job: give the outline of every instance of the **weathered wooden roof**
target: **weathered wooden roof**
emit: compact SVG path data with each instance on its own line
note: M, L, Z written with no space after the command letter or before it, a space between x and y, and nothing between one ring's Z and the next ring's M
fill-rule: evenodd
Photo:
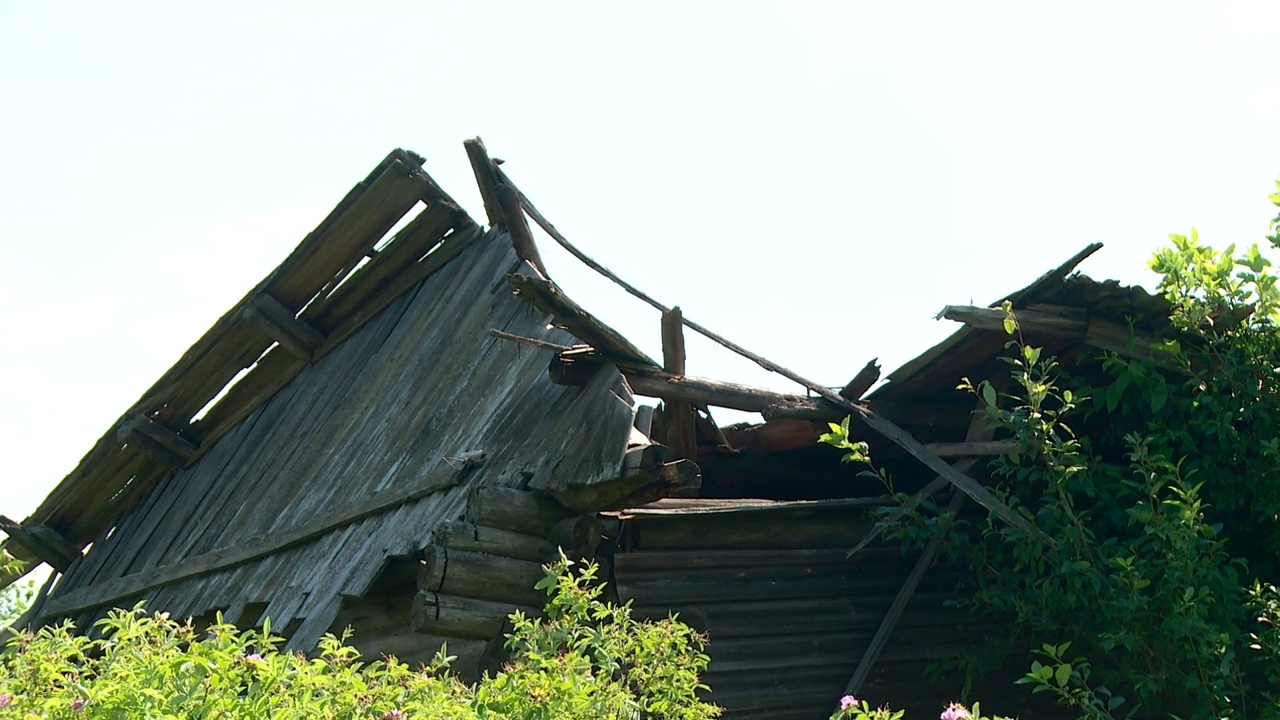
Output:
M194 463L159 480L93 542L93 550L67 570L42 609L42 617L79 616L82 623L107 606L128 605L140 598L180 616L257 606L280 628L291 628L291 645L305 649L330 628L345 598L362 596L393 557L417 557L441 521L459 516L473 487L522 486L531 479L567 472L578 478L619 472L630 433L633 401L615 370L616 387L604 373L597 393L553 384L545 373L548 352L492 337L490 329L561 343L573 338L548 326L546 315L513 295L506 276L522 266L505 234L493 232L476 240L417 287L393 300L347 341L302 371ZM557 452L529 452L551 442Z
M384 308L482 236L480 227L421 169L423 158L398 148L377 165L299 245L282 264L232 308L124 413L20 527L8 526L8 549L22 560L43 560L64 569L83 548L162 478L193 464L310 364L334 351ZM414 211L416 216L391 237L386 233Z

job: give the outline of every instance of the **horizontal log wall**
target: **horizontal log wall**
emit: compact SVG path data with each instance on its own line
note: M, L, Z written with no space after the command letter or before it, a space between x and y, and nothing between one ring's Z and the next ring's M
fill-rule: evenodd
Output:
M728 718L827 718L911 569L914 559L895 546L873 545L846 559L846 551L874 525L869 501L829 501L778 503L724 501L667 501L622 515L623 549L613 557L613 577L620 600L633 602L638 617L665 618L671 613L708 635L710 700L726 708ZM960 575L935 568L921 582L863 694L876 705L887 702L923 717L942 709L936 704L957 697L959 683L934 685L923 677L924 667L943 656L979 646L988 633L1001 633L1001 627L973 621L964 611L950 605ZM910 693L890 686L905 677L915 678Z

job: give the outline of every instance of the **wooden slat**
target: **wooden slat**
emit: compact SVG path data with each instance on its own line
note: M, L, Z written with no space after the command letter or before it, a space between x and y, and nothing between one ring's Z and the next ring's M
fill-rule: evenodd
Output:
M406 225L365 265L360 268L352 279L327 296L318 298L304 309L300 317L316 327L332 330L407 268L420 261L437 247L450 230L474 227L474 222L456 208L438 204L429 206Z
M264 537L255 541L213 551L158 569L126 576L54 598L46 609L46 616L56 617L99 606L129 595L140 593L169 583L241 564L301 544L330 531L427 496L460 482L467 469L447 466L431 473L420 482L407 487L377 494L355 507L341 507L319 516L301 526Z

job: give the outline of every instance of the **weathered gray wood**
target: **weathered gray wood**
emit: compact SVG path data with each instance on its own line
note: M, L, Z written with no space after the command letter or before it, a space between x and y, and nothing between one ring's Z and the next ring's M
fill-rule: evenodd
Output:
M528 488L558 496L562 491L612 482L624 471L624 458L631 435L634 410L631 392L623 378L611 364L600 368L596 375L548 432L544 441L531 450L532 461L541 463L528 482Z
M667 402L664 411L666 418L666 436L663 440L670 450L670 459L697 459L696 415L692 405L688 400L674 399ZM662 318L663 372L682 377L686 374L686 355L683 331L683 314L678 306L664 313Z
M556 554L556 544L545 538L493 527L473 524L461 521L448 521L434 532L433 542L450 550L485 553L536 562L547 562L553 560ZM587 518L583 516L562 521L575 524Z
M301 320L285 306L264 292L251 297L245 309L245 317L260 324L273 339L288 351L298 357L310 361L316 349L326 340L323 333Z
M497 197L496 188L499 182L498 170L490 158L481 138L478 137L464 141L464 147L471 165L486 212L490 226L497 226L503 222L503 213Z
M751 412L760 412L774 406L793 404L813 405L813 401L805 396L783 393L768 389L683 375L676 375L653 368L644 368L622 365L618 366L635 393L671 401L682 401ZM576 383L582 371L592 368L589 359L582 358L575 361L584 365L584 370L576 370L569 373L556 373L553 377L568 383Z
M461 471L447 467L424 478L421 483L406 490L402 488L372 497L359 506L338 508L301 526L236 546L213 551L188 559L181 563L123 577L58 597L49 603L47 610L48 616L59 616L105 604L122 597L142 592L169 583L253 560L305 542L332 530L429 495L458 483L470 468Z
M1000 441L969 441L953 443L931 443L924 446L940 457L968 457L1006 455L1018 449L1018 443L1014 440L1002 440Z
M550 277L526 220L519 197L509 185L500 182L494 189L497 201L503 217L503 221L510 235L517 257L528 262L540 272L543 277Z
M914 595L925 573L932 564L937 551L941 533L931 536L924 549L889 609L871 641L867 646L854 673L845 686L845 693L855 695L861 691L906 607ZM964 494L956 493L948 508L948 512L952 517L958 512L965 498Z
M544 576L542 564L487 554L446 550L442 548L429 553L419 577L419 590L470 598L538 607L545 603L547 595L534 587Z
M119 432L120 440L137 446L145 452L161 462L172 467L184 467L197 452L197 446L178 434L142 415L137 415L121 425Z
M846 410L885 437L901 447L910 455L945 478L972 499L1005 522L1029 534L1036 534L1035 528L973 479L956 470L921 445L915 438L892 422L820 385L717 334L684 317L684 324L730 350L751 360L767 370L780 374L805 387ZM551 236L589 265L621 285L630 292L665 313L670 309L645 295L581 253L547 223L544 227ZM598 344L591 339L577 335L583 340L605 352L627 358L635 357L605 344ZM540 217L532 205L522 196L526 210L536 221Z
M542 537L554 525L564 519L577 516L577 512L535 493L511 488L490 486L477 486L467 504L467 517L475 526L485 526Z
M628 452L628 456L646 464L624 469L623 473L613 481L578 487L570 487L556 492L556 499L568 507L585 512L599 512L643 505L658 499L687 491L695 491L701 487L701 474L696 464L689 460L680 460L673 463L657 464L656 468L645 459L645 449L662 450L653 454L654 458L665 456L665 448L654 444Z
M545 279L513 274L508 276L508 281L521 298L551 315L575 337L607 355L655 367L658 365L629 341L563 294L555 284Z
M502 634L510 614L518 610L531 618L541 613L535 607L461 597L431 592L421 591L415 596L411 610L410 625L413 631L446 637L488 640Z
M859 400L871 387L879 379L881 371L876 359L872 358L840 392L841 396L853 401Z
M65 571L76 560L80 558L80 551L54 531L44 526L25 527L20 523L0 515L0 530L6 534L11 542L24 548L59 571Z

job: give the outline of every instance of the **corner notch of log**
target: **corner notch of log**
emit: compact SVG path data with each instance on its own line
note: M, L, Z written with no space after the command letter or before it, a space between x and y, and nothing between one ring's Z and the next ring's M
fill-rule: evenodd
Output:
M80 551L56 531L43 524L28 527L0 514L0 530L6 534L12 542L25 548L41 560L60 572L66 571L73 561L81 557Z
M117 439L134 446L163 464L175 468L184 468L198 452L198 446L162 425L153 421L144 415L136 415L122 424L117 433Z
M245 308L245 317L258 324L282 347L293 355L307 361L312 359L317 348L324 344L327 336L307 323L297 318L295 314L269 294L261 292L253 295L249 303Z

